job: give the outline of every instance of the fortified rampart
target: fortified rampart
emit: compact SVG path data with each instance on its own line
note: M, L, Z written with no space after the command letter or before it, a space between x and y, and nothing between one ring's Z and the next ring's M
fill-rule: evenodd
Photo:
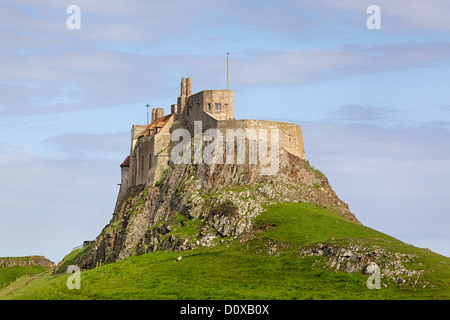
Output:
M256 138L260 139L260 132L266 132L268 141L272 140L271 131L273 129L278 129L278 144L279 150L285 149L284 150L302 159L305 159L305 155L301 127L295 124L282 122L262 120L257 120L244 119L240 120L225 120L217 122L217 127L225 137L227 130L241 130L245 131L252 130L256 133Z

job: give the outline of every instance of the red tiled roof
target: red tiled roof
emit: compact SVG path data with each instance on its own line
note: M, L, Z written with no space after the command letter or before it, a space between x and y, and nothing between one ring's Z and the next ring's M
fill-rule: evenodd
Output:
M154 135L156 132L156 128L163 128L167 121L173 114L170 114L157 119L156 119L146 127L146 129L138 135L138 138L144 138L150 135Z
M129 167L130 160L130 156L127 156L127 157L120 166L121 167Z

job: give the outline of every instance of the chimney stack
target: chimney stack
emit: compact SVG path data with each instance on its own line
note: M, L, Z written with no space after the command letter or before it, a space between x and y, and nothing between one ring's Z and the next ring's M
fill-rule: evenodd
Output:
M176 104L172 104L171 107L171 112L172 114L176 114L177 113L178 105Z
M192 80L189 76L186 80L187 84L186 82L186 92L188 96L192 95Z
M186 78L183 77L181 81L181 96L186 96Z
M157 108L156 111L156 116L155 120L158 119L162 117L164 117L164 109L162 108Z

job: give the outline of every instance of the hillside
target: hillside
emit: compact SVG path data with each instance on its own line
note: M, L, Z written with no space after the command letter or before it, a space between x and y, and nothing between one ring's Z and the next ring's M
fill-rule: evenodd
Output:
M81 290L69 290L66 286L67 274L59 274L40 279L14 293L2 298L11 299L450 299L450 259L427 250L413 247L382 233L348 220L314 204L300 203L284 203L268 206L267 210L258 216L250 232L242 235L216 238L217 245L208 248L200 246L180 252L165 250L134 256L81 273ZM381 268L381 288L369 290L366 283L369 276L363 272L372 261ZM68 255L68 261L83 253L80 250Z
M8 286L26 279L32 276L39 274L55 267L55 264L51 261L41 256L27 256L23 257L0 257L0 290L2 290Z

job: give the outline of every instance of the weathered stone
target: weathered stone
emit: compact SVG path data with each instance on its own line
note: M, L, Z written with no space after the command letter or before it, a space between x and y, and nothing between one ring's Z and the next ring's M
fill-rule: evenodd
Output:
M299 250L299 257L303 258L310 256L322 256L326 259L324 267L331 268L337 271L343 271L349 273L353 273L360 272L367 275L373 274L380 267L381 276L397 284L415 286L419 285L423 287L432 286L429 282L420 280L420 276L426 271L422 270L410 270L405 268L403 263L414 261L415 256L411 254L402 254L398 252L390 252L377 246L364 246L351 243L347 246L341 246L329 244L318 244L311 247L304 247ZM386 283L382 284L386 287Z
M16 257L0 258L0 268L5 268L17 266L22 267L34 265L37 266L43 266L49 268L51 268L55 267L55 263L42 256L26 256L24 257Z
M369 274L369 275L374 273L379 267L375 262L372 262L368 263L365 267L363 272L365 273L363 274Z

